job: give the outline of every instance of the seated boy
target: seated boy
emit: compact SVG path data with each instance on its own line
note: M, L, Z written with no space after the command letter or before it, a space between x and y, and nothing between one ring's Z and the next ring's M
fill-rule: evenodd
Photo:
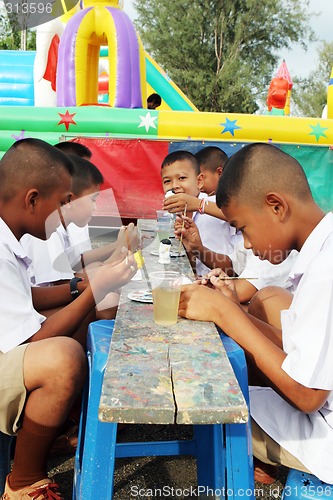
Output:
M22 244L32 261L31 273L32 283L36 285L44 285L57 282L61 284L62 280L72 279L76 270L81 270L88 265L96 267L105 261L110 262L118 258L122 248L126 245L125 228L121 228L117 242L92 250L87 225L94 212L96 200L101 185L103 181L103 177L97 167L87 160L74 155L68 155L73 164L71 202L62 207L61 224L46 242L27 234L22 237ZM127 229L129 243L134 247L139 241L138 232L133 225ZM107 318L114 317L119 295L109 295L109 305L112 309L108 313ZM78 232L83 228L87 228L86 233ZM100 308L105 309L106 305L101 304ZM101 320L101 314L107 314L100 312L98 316Z
M272 145L259 143L245 146L228 160L218 186L217 201L230 223L243 233L245 247L274 264L282 262L294 248L300 253L290 275L290 279L295 288L289 309L281 311L281 329L276 328L244 312L235 301L231 283L211 278L215 290L199 284L184 286L181 294L179 310L180 315L192 319L213 321L240 345L246 352L252 381L250 408L253 421L253 454L268 465L280 464L315 474L322 481L333 484L333 471L331 463L333 452L333 324L332 320L333 288L333 213L325 214L315 202L304 172L297 160ZM253 184L253 178L261 180Z
M199 150L195 155L200 167L200 171L203 175L203 186L201 191L205 193L209 196L215 195L219 179L223 172L224 166L228 159L228 155L224 151L218 147L214 146L208 146Z
M13 469L7 479L3 498L9 500L51 497L55 500L63 499L57 484L47 477L47 455L83 385L86 374L86 356L78 339L84 339L90 313L94 311L95 301L100 301L110 291L128 282L136 272L135 258L130 253L116 263L97 270L91 282L85 281L78 284L78 292L72 301L70 286L66 284L68 305L48 318L37 312L31 294L30 279L27 271L30 261L19 241L25 233L29 232L39 238L46 238L46 219L49 228L55 230L59 222L58 209L68 201L71 188L72 163L64 154L43 141L36 139L24 139L14 143L0 161L0 312L2 324L0 335L0 431L9 434L17 434ZM49 289L45 288L38 292L48 295ZM47 300L39 295L40 301Z
M200 193L203 183L198 163L193 154L187 151L181 150L168 154L162 163L161 173L163 188L165 193L170 189L176 194L188 195L193 198L199 198L201 201L199 206L203 207L207 197L204 193ZM231 253L234 246L238 238L235 234L235 230L226 222L206 214L203 209L199 207L194 213L192 208L187 207L187 216L195 221L205 247L212 251L228 254ZM209 268L194 256L189 256L192 264L195 268L198 275L203 275L207 273ZM169 199L175 198L171 196Z
M215 197L218 181L223 171L224 165L228 158L225 152L219 148L214 146L208 146L200 150L194 155L199 164L200 171L202 175L202 183L201 192L208 194L203 203L202 198L195 197L182 193L177 193L170 199L169 197L165 198L163 208L171 213L183 212L186 204L189 211L203 210L207 214L225 220L225 218L221 210L216 206Z
M67 155L69 154L78 156L87 160L91 160L92 154L92 153L88 147L82 144L76 142L70 141L61 141L53 146L60 150L65 154Z
M182 241L188 254L193 254L205 262L206 265L212 269L202 281L205 285L211 276L220 276L224 273L230 276L236 275L240 280L235 281L234 286L240 303L247 304L258 291L267 286L278 286L286 289L290 289L289 274L297 257L297 253L294 249L284 261L277 265L273 265L269 261L260 259L249 249L245 249L243 238L238 241L230 255L220 254L216 252L210 252L202 243L198 229L192 220L185 218L184 225L179 222L176 226L175 232L177 236L183 235Z

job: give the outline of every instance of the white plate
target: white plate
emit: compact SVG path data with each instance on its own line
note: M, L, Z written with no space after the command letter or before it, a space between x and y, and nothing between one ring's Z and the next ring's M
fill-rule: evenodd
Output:
M170 253L170 257L173 258L184 257L186 254L184 250L181 250L179 254L178 250L172 251L171 249Z
M152 294L149 290L136 290L138 291L134 291L128 294L128 298L131 300L139 302L148 303L153 303Z

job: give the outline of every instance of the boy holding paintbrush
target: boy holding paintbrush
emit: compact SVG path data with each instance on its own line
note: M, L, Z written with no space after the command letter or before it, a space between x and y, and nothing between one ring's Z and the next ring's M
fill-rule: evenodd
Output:
M196 211L190 211L188 204L186 216L183 215L183 219L178 218L176 222L177 227L182 226L184 220L194 220L200 233L200 236L208 252L211 251L226 254L232 253L234 245L238 238L235 235L235 231L227 222L205 214L205 204L208 198L205 193L200 193L203 183L203 176L200 170L198 162L193 154L187 151L180 150L171 153L167 155L162 164L161 173L163 188L165 193L172 190L174 194L185 194L198 199L198 207ZM195 253L187 254L198 276L199 275L205 275L210 269L198 259ZM178 233L180 237L181 231Z
M333 213L325 214L315 202L304 172L297 160L272 145L257 143L246 146L232 156L227 163L218 186L217 203L223 210L231 224L243 233L245 247L275 265L285 260L292 250L297 250L299 255L290 273L295 292L281 314L281 329L267 324L264 301L257 309L249 309L256 316L243 312L232 293L232 285L215 278L211 281L218 289L214 290L198 284L183 286L178 314L192 320L211 320L220 327L243 348L246 354L251 376L250 406L252 419L253 454L265 464L256 463L255 479L264 479L267 484L274 481L276 475L270 467L280 464L316 475L321 481L333 484L333 472L331 458L333 454L333 324L332 319L333 295Z
M81 253L81 245L73 236L77 233L72 229L86 226L91 218L95 209L96 201L104 178L96 166L89 161L76 155L67 155L73 164L71 202L61 207L61 224L46 242L27 234L23 236L21 242L32 261L31 271L32 283L36 285L60 284L69 279L74 292L83 276L81 274L105 264L115 262L120 256L128 251L134 252L139 245L140 239L138 231L133 224L121 228L116 242ZM98 306L98 319L112 319L115 315L119 297L117 293L111 293Z

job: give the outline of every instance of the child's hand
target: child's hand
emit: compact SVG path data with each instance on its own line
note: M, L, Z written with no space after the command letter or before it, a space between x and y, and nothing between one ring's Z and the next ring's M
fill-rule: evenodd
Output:
M199 285L198 282L190 285L184 285L181 291L179 307L179 315L188 319L204 321L214 321L217 317L219 304L215 297L219 296L217 291L204 286ZM220 296L219 300L221 300Z
M225 296L227 297L235 303L239 305L240 304L235 287L235 283L233 280L227 279L224 280L224 278L228 278L228 275L220 269L215 269L210 273L208 274L211 284ZM217 275L218 270L221 272Z
M128 252L127 253L123 252L119 259L109 264L105 264L102 266L95 269L92 274L88 273L96 303L103 299L106 294L112 291L115 291L130 281L137 271L137 265L132 253Z
M163 210L167 210L171 213L183 213L185 209L185 204L187 212L194 212L198 210L200 205L200 201L198 197L188 195L184 193L179 193L164 199L163 204Z
M119 231L117 241L116 249L120 249L125 247L133 253L141 246L141 239L139 231L137 227L132 223L127 226L122 226Z
M175 235L178 240L182 234L182 242L187 252L191 252L198 251L202 246L202 242L197 226L191 218L182 216L183 217L177 217L175 224Z

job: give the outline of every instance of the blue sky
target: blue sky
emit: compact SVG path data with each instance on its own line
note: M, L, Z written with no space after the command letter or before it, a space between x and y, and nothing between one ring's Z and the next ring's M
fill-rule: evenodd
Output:
M307 76L311 70L315 69L317 60L317 55L316 48L317 44L313 43L309 47L307 52L305 52L298 46L294 46L292 50L281 53L281 60L285 59L292 78L296 76ZM309 12L316 12L320 15L312 17L311 25L318 38L331 42L333 41L333 0L310 0ZM133 20L136 15L132 0L124 0L124 9Z

